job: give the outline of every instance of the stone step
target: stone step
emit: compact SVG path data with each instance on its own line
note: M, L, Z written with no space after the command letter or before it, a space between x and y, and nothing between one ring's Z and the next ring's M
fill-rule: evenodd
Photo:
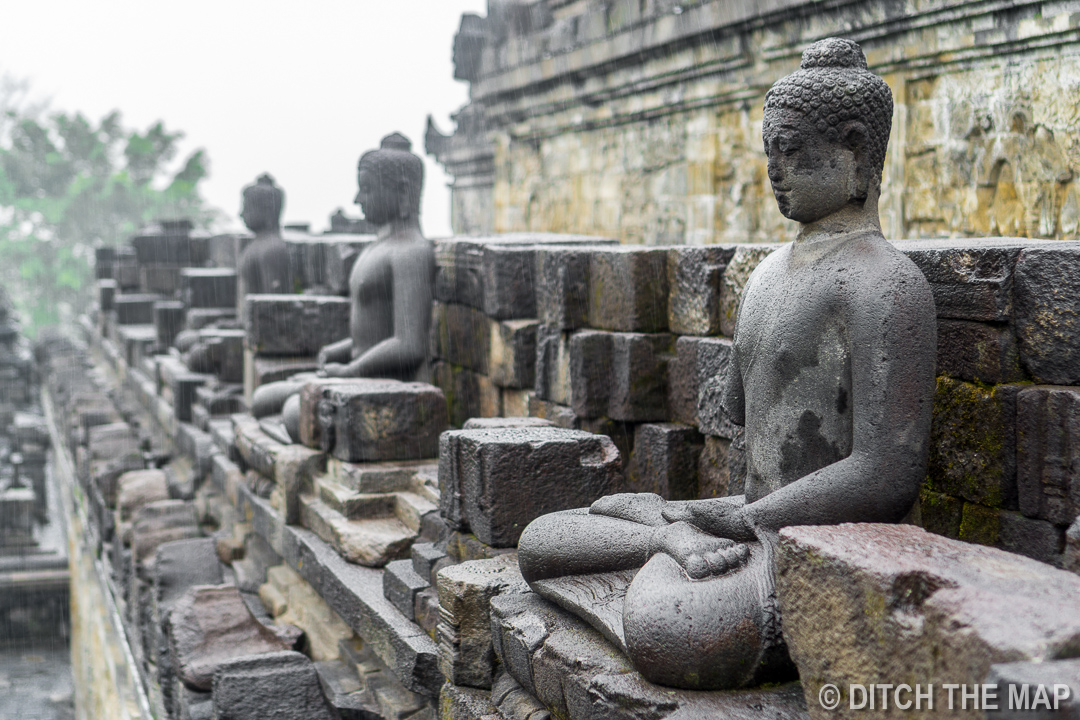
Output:
M367 692L353 663L337 660L316 662L315 666L324 695L341 720L368 720L378 716L378 706L371 694Z
M348 519L356 519L384 517L393 515L396 502L395 494L387 493L359 493L328 479L324 476L316 480L319 500Z
M396 501L394 508L394 515L403 523L415 532L419 533L424 516L438 511L438 506L426 498L412 492L399 492L394 494Z
M397 560L387 564L383 576L383 588L384 596L407 618L415 618L415 600L418 593L429 586L428 581L413 570L412 560Z
M391 560L398 559L406 554L418 534L396 517L382 517L357 520L350 520L313 496L303 494L300 498L300 513L302 524L334 548L349 562L370 567L381 567Z
M415 485L414 479L420 471L428 472L434 464L429 461L417 461L350 463L331 457L327 463L327 476L343 486L356 492L369 493L383 493L409 489Z
M446 550L440 548L433 543L416 543L412 546L411 553L411 559L414 572L423 578L427 579L430 584L432 581L432 572L437 562L447 556Z

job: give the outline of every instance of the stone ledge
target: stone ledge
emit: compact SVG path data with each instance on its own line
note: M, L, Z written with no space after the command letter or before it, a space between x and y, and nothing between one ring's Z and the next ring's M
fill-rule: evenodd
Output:
M491 599L492 633L496 652L504 667L525 692L534 697L555 716L569 720L637 720L641 718L681 720L702 719L758 720L765 717L777 720L801 720L808 717L801 687L798 683L763 689L717 692L697 692L661 687L648 682L632 668L628 660L594 629L532 593L510 592Z

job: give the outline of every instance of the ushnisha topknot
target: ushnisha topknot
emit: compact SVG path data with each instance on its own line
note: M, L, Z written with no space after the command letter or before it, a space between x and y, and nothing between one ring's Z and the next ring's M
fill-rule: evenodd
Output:
M869 71L864 53L858 43L842 38L827 38L814 43L804 51L799 70L777 81L765 95L763 133L768 134L771 124L770 114L782 109L794 110L805 116L819 132L832 141L840 140L839 125L852 120L862 122L867 128L867 149L871 166L880 177L892 123L893 97L888 85L878 76Z
M410 206L417 215L419 211L424 172L422 160L411 151L411 142L401 133L395 132L383 138L378 149L365 152L361 157L358 164L358 170L368 169L378 177L380 182L396 185L402 181L409 183Z
M273 218L278 218L282 212L284 200L283 190L275 184L273 177L269 173L264 173L256 179L254 184L246 186L243 190L243 198L253 206L265 211Z

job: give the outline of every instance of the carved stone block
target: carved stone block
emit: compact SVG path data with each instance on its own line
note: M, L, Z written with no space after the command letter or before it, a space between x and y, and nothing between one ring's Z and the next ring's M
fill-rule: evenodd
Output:
M1059 525L1069 525L1080 513L1080 476L1076 473L1080 463L1080 388L1052 387L1035 387L1021 388L1017 401L1017 482L1020 511L1027 516L1044 519Z
M668 251L667 267L670 292L668 300L668 327L672 333L683 335L715 335L721 331L721 315L720 300L721 280L727 263L735 253L735 247L713 246L679 247Z
M656 493L668 500L684 500L697 499L699 492L698 463L704 444L701 434L693 427L675 423L646 423L636 427L632 453L630 458L628 486L630 491Z
M358 380L352 383L324 387L320 404L320 441L336 458L348 462L419 459L437 457L439 435L448 425L446 400L440 388L422 383L407 383L390 380Z
M667 253L664 249L624 247L595 249L590 255L589 288L589 327L606 330L649 333L667 330L668 283Z
M244 323L247 347L260 355L295 356L314 356L324 346L349 336L350 303L348 299L334 296L298 295L251 295L246 298Z
M182 297L187 306L193 308L235 308L237 304L237 271L227 268L183 268L180 273Z
M596 331L579 331L570 338L570 351L571 405L578 416L584 418L606 417L615 420L636 422L662 420L667 417L667 368L673 346L673 337L667 334L615 333Z

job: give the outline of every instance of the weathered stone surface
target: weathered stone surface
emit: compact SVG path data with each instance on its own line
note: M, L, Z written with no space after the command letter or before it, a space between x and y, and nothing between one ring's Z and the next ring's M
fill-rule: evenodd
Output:
M558 427L569 429L580 429L581 419L575 414L571 408L565 405L544 400L534 395L529 400L528 416L548 420Z
M216 552L216 541L212 538L196 538L163 543L157 548L153 576L155 596L162 616L182 597L193 587L207 585L221 585L223 581L222 567Z
M1080 574L1080 517L1075 522L1070 525L1065 534L1065 547L1062 560L1062 567L1075 573Z
M433 543L415 543L411 549L411 561L414 572L430 584L434 584L433 570L437 562L448 556L446 551Z
M533 417L506 417L504 418L471 418L463 425L462 429L466 430L508 428L549 427L556 427L555 423L549 420Z
M481 267L483 293L482 308L486 315L497 320L532 318L536 316L536 302L534 277L536 248L530 245L489 245L483 248Z
M496 704L498 710L504 717L514 720L528 719L549 720L551 716L549 711L540 703L538 699L531 695L508 673L502 671L496 677L490 694L492 702Z
M260 355L277 356L314 356L324 346L349 336L350 303L348 299L332 296L300 295L257 295L246 298L244 324L247 347Z
M1047 247L1025 248L1017 261L1014 275L1015 325L1020 351L1021 363L1036 382L1050 384L1080 384L1080 247L1072 245L1064 247Z
M699 381L697 367L697 355L698 345L702 338L690 336L680 336L675 339L674 356L668 364L668 409L671 421L697 426L697 404L699 389Z
M326 603L308 582L287 565L278 565L267 569L266 576L267 582L258 589L259 597L275 619L275 624L270 627L276 632L279 627L292 627L303 632L306 639L306 652L313 659L318 661L338 659L341 644L354 637L354 633L348 626Z
M965 504L962 500L940 493L925 489L920 492L919 513L921 526L930 532L955 539L959 539L963 509Z
M736 248L729 246L676 247L668 251L667 266L670 294L668 300L668 327L672 333L683 335L715 335L721 332L720 283L728 261L733 257Z
M166 542L195 538L201 535L198 526L194 506L182 500L166 500L147 504L136 511L132 521L132 547L133 561L138 565L152 558L158 547Z
M489 613L489 604L492 597L508 589L524 592L527 588L518 568L516 554L508 554L493 559L465 562L442 569L438 574L437 585L441 610L441 618L438 628L440 670L450 683L479 688L491 688L497 660L492 643L492 625Z
M726 386L726 373L732 350L732 342L721 338L704 338L697 342L696 360L698 389L696 401L696 414L698 427L702 433L727 439L733 439L738 430L724 411L721 402Z
M178 334L185 328L186 307L182 302L176 301L162 300L153 303L153 322L156 331L158 348L163 351L172 345Z
M537 251L536 297L538 317L543 324L560 331L573 330L588 325L590 249L573 248L545 248Z
M153 311L154 303L162 299L157 294L117 294L113 300L113 306L116 313L116 321L118 325L147 325L153 323Z
M961 508L958 530L950 535L950 527L946 526L941 533L968 542L995 547L1060 567L1063 560L1064 533L1062 529L1043 520L1028 518L1016 512L1002 510L964 501ZM942 515L950 511L955 512L955 505L938 500L938 517L931 519L940 523L954 521L954 518ZM928 526L924 520L924 526L929 530L936 530L932 525Z
M324 386L320 400L321 444L337 458L346 462L404 460L436 457L438 450L438 436L448 426L447 403L442 391L433 385L386 380L367 380L359 379L347 384Z
M697 474L698 478L698 497L702 498L723 497L731 494L730 471L729 458L731 441L726 439L707 435L704 439L703 447L698 458Z
M433 383L442 390L446 400L450 424L459 427L469 419L475 417L498 417L501 413L501 401L499 390L492 382L489 376L478 373L444 362L436 362L433 368Z
M734 253L727 263L721 279L720 298L720 332L724 335L731 337L734 333L743 291L752 272L763 259L781 246L777 244L756 244L754 245L737 245Z
M153 502L169 499L168 484L165 472L158 469L149 469L126 472L118 478L118 487L116 507L119 522L128 522L139 508Z
M320 661L315 664L324 697L332 709L336 719L343 720L370 720L378 715L378 708L362 683L357 665L351 662L337 661Z
M863 713L848 710L845 696L838 711L830 713L816 703L821 686L831 682L840 688L842 697L849 685L903 681L910 684L982 683L993 664L1020 660L1049 661L1080 642L1080 617L1075 610L1080 577L1013 554L951 540L908 525L863 524L826 527L789 527L782 530L777 554L779 599L784 615L784 635L793 659L798 665L811 717L858 717ZM911 714L891 707L876 714L881 717L905 717Z
M404 557L418 534L395 516L373 517L351 521L316 498L301 496L299 500L301 524L314 532L317 536L330 545L348 562L369 567L383 567L386 563Z
M489 348L493 328L493 324L483 312L467 305L438 303L433 305L432 316L432 333L431 352L434 357L483 374L488 374Z
M617 490L621 483L621 464L617 450L608 438L583 432L553 428L521 428L517 429L465 430L445 433L440 445L440 491L451 497L460 496L461 518L482 542L498 547L513 547L525 526L535 518L550 512L589 505L593 500ZM444 475L443 468L455 465L457 469ZM514 502L504 502L506 497L514 497Z
M456 686L447 682L440 691L439 702L439 716L441 720L488 720L499 717L499 711L492 703L491 693L472 688ZM539 717L535 720L545 720Z
M537 328L535 374L535 394L538 399L564 405L570 405L571 384L570 379L570 353L569 349L570 335L560 330L555 326L542 325Z
M254 618L235 586L229 585L208 586L194 586L175 602L168 621L170 653L180 679L190 688L205 691L211 689L216 671L226 662L242 656L286 650L284 643Z
M799 685L794 683L757 690L704 693L672 689L651 684L633 669L624 655L594 629L531 593L508 592L492 598L490 603L494 648L503 666L524 691L534 697L556 717L572 720L658 718L733 718L744 720L765 717L787 720L806 718L806 706ZM510 689L500 681L500 695L508 694Z
M667 334L615 333L596 331L579 331L570 337L571 405L578 416L584 418L606 417L615 420L633 422L664 420L667 415L668 364L673 347L673 337Z
M1038 386L1021 389L1017 399L1017 480L1020 511L1026 515L1043 519L1059 525L1069 525L1080 515L1080 476L1077 471L1080 466L1080 388Z
M628 332L659 333L667 329L668 281L667 264L667 250L623 246L616 248L597 248L590 253L589 286L589 326L597 329Z
M213 675L213 704L215 720L261 720L268 718L287 720L332 720L333 716L324 698L318 676L311 660L298 652L282 651L255 655L239 656L220 663Z
M502 388L532 388L535 384L535 371L537 355L537 336L538 320L510 320L491 324L487 365L489 374L493 383Z
M939 377L935 397L928 470L928 480L930 489L991 507L1015 508L1016 504L1016 400L1021 385L998 385L990 388Z
M926 277L933 292L937 316L941 318L987 322L1004 322L1010 319L1013 309L1013 271L1022 246L1013 238L988 238L977 240L950 240L898 243L898 247L916 264Z
M988 685L996 685L997 711L987 712L986 717L1007 720L1074 720L1080 717L1080 660L1070 659L1051 662L1026 662L1004 663L992 666L984 682Z
M698 464L704 441L700 433L693 427L676 423L646 423L636 427L632 453L630 457L628 489L633 492L646 492L655 493L668 500L686 500L699 498Z
M507 418L512 417L524 418L528 416L529 412L529 405L530 399L535 395L532 388L519 390L507 388L501 388L502 415Z
M938 325L937 373L962 380L989 383L1007 383L1022 380L1016 340L1010 327L960 320L940 319Z
M174 414L177 421L187 423L192 421L197 389L207 384L210 380L211 376L199 373L183 372L172 375L169 379L169 385L172 395Z
M385 571L383 575L383 584L384 596L404 615L408 618L413 618L415 614L415 601L418 593L428 587L430 583L428 579L416 573L411 558L389 562L385 567Z
M193 308L235 308L237 304L237 272L229 268L185 268L180 271L181 292L187 306Z
M112 279L101 279L97 281L98 293L98 305L102 313L111 312L114 308L114 299L118 292L117 282Z
M242 383L244 379L244 330L230 329L207 328L199 331L199 344L201 348L199 363L195 363L192 352L188 357L189 366L193 371L213 374L224 383Z
M348 283L351 272L356 260L365 247L375 241L373 234L363 236L354 236L347 239L342 238L329 245L326 249L325 282L334 293L340 295L347 295L349 290Z

